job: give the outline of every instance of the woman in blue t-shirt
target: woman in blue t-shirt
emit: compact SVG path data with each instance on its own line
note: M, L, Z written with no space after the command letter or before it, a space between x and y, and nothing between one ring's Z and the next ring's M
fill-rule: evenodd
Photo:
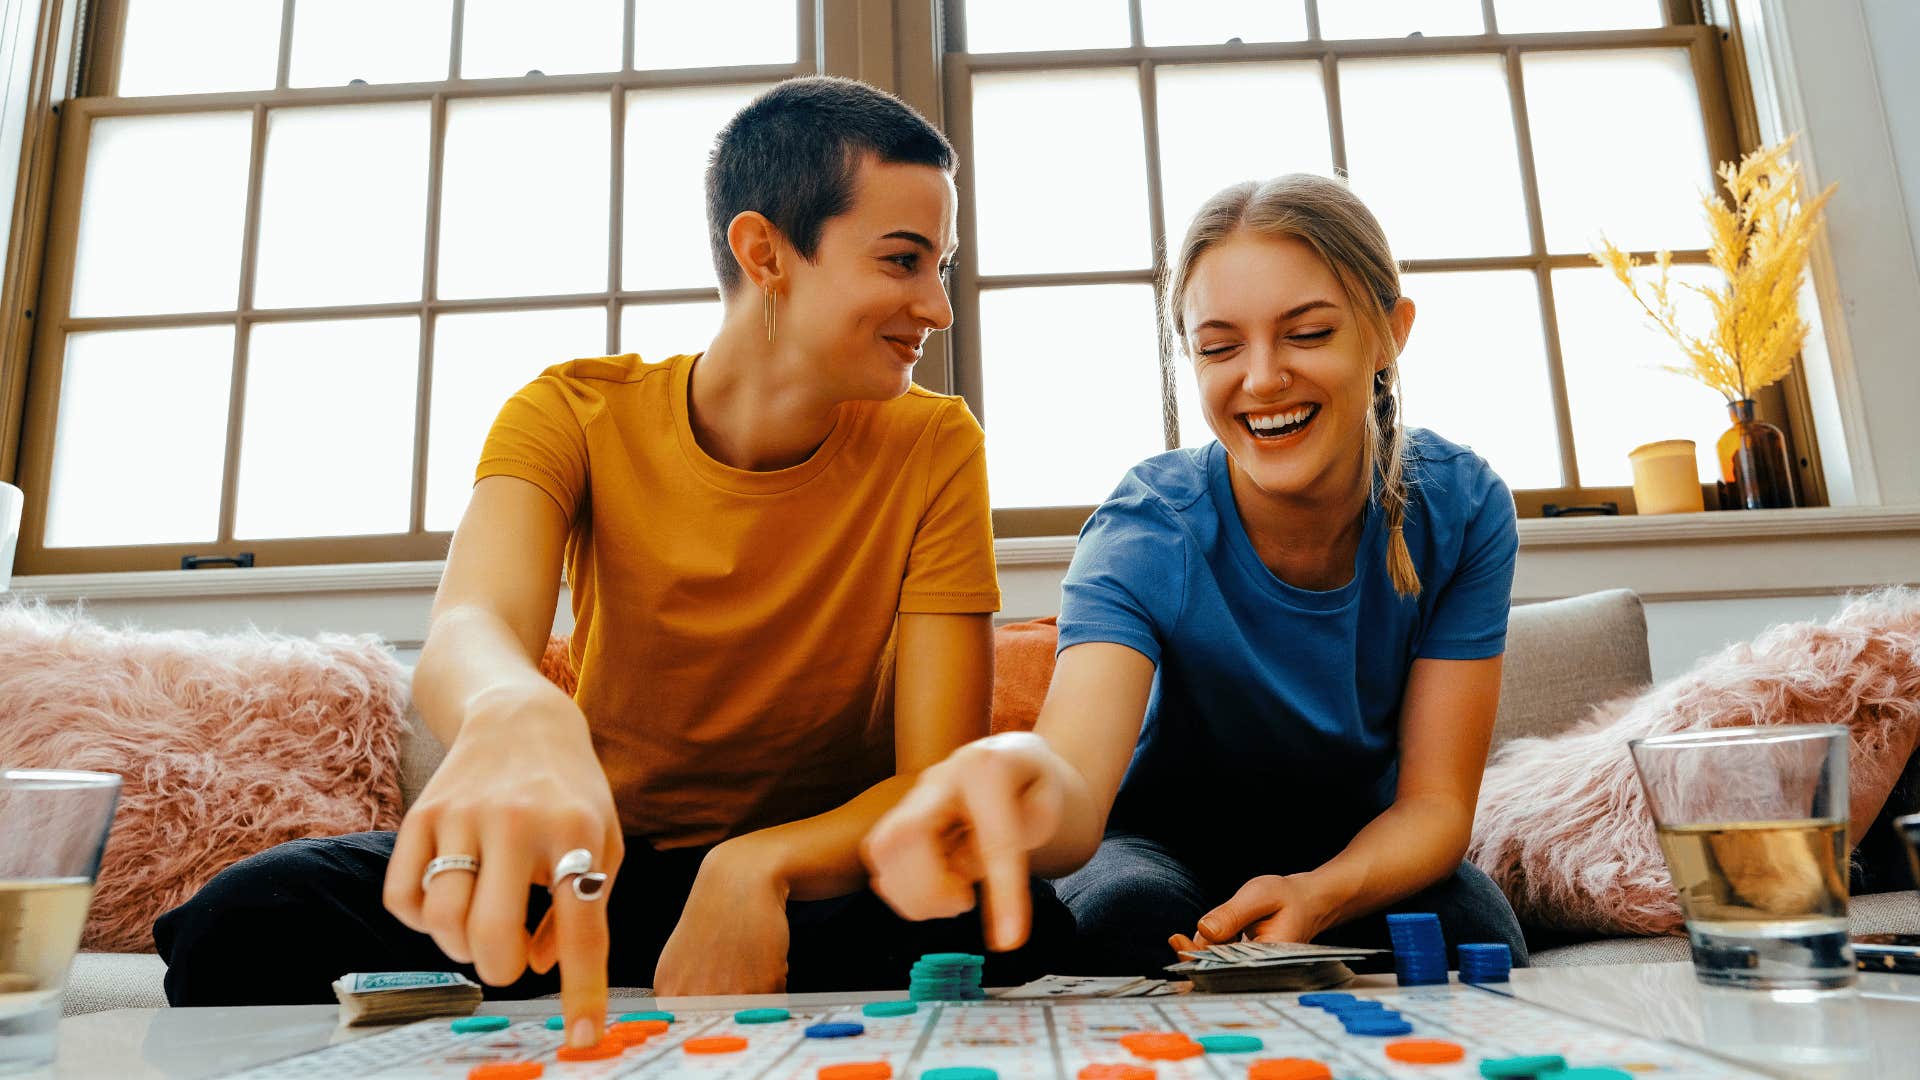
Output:
M1083 970L1147 974L1176 959L1173 950L1237 939L1387 945L1387 910L1437 912L1449 942L1505 942L1525 965L1525 945L1511 908L1491 881L1464 860L1494 719L1517 542L1513 501L1503 481L1471 450L1398 422L1397 362L1415 315L1378 222L1340 180L1299 173L1222 190L1197 213L1165 283L1166 323L1191 359L1214 444L1162 454L1137 465L1087 523L1063 586L1058 665L1035 730L972 742L929 771L866 840L876 891L908 918L950 917L971 907L983 882L989 943L1004 950L1025 939L1028 867L1059 882L1082 937Z

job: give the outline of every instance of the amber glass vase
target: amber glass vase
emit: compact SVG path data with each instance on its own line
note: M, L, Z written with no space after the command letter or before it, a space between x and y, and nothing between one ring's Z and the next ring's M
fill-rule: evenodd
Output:
M1755 403L1751 398L1728 403L1728 412L1734 424L1718 439L1717 448L1721 471L1723 509L1760 509L1793 507L1797 505L1792 482L1792 469L1784 435L1778 427L1755 418Z

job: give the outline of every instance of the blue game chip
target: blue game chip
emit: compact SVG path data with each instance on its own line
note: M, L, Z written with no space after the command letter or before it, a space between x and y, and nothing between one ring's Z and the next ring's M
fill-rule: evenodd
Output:
M1298 1000L1300 1005L1311 1007L1323 1007L1338 1002L1353 1002L1359 1000L1354 995L1336 992L1315 992L1301 995Z
M1413 1027L1409 1022L1399 1019L1376 1019L1369 1018L1355 1020L1344 1024L1346 1032L1351 1035L1382 1036L1392 1036L1412 1034Z
M863 1035L865 1031L864 1025L854 1022L827 1022L810 1025L805 1030L806 1037L814 1039L837 1039Z

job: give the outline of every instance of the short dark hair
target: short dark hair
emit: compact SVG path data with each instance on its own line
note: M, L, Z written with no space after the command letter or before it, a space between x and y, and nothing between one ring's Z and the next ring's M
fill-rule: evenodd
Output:
M892 95L852 79L812 75L781 82L742 108L718 134L705 175L706 203L712 256L723 294L735 288L743 276L726 240L728 227L737 214L751 210L766 216L807 260L815 256L824 222L850 208L858 165L868 153L884 162L927 165L952 173L956 155L947 139L915 110Z

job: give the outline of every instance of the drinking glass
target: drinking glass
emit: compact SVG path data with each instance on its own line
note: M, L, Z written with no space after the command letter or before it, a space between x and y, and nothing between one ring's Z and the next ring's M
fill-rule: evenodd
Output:
M80 939L121 783L119 776L89 771L7 770L0 773L0 1074L39 1068L53 1061L64 983Z
M1848 934L1848 729L1841 725L1785 725L1699 732L1632 740L1629 744L1685 917L1697 977L1702 983L1766 989L1829 989L1853 985L1856 968Z

